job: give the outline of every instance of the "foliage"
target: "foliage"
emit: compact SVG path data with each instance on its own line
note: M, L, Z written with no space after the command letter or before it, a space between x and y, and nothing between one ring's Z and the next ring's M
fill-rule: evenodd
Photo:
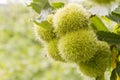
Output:
M33 0L33 2L27 6L32 6L33 10L34 10L38 13L40 13L42 9L45 9L51 6L49 5L48 0L40 0L42 1L38 0Z

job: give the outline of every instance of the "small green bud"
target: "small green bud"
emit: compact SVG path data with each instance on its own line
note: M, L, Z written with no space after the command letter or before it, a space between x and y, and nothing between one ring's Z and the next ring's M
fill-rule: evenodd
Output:
M55 39L51 41L47 44L47 48L48 54L53 60L60 61L64 62L64 59L62 59L60 54L59 53L57 45L58 44L58 40Z
M53 24L53 16L55 15L51 14L47 16L47 21L51 24Z
M52 27L48 29L43 28L39 26L35 26L35 34L37 35L38 39L42 40L46 42L48 42L52 40L56 37L55 33L53 32L54 28Z
M87 61L94 56L94 55L96 51L96 41L97 39L95 33L93 31L85 30L81 30L73 32L67 34L61 38L58 44L58 48L60 52L60 53L65 60L69 62L83 62Z
M55 14L53 18L53 25L55 28L55 32L56 32L59 37L60 35L60 37L68 32L71 32L76 31L82 28L83 30L83 28L87 28L88 27L89 17L88 13L81 5L77 4L69 4L64 7L58 10Z
M104 74L104 72L105 72L107 67L108 67L109 64L111 59L110 60L111 55L109 46L106 42L100 41L98 41L97 44L96 48L97 50L95 56L94 54L94 58L93 56L89 61L79 63L78 66L81 72L86 75L92 77L96 77L100 75Z

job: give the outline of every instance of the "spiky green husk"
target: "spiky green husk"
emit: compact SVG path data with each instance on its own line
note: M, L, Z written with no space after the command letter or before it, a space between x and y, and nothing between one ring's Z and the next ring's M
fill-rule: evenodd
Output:
M48 54L53 60L60 61L64 62L64 58L63 60L61 56L59 53L57 45L58 44L58 40L55 39L51 41L47 44L47 48Z
M72 32L68 34L67 34L61 38L58 44L58 48L60 52L60 53L65 60L69 62L83 62L87 61L92 57L93 57L96 51L96 36L94 32L89 30L80 30L78 31Z
M88 18L88 14L86 13L88 13L81 5L77 4L69 4L67 5L63 8L59 9L55 14L53 18L53 24L55 28L55 30L58 36L61 36L67 33L67 32L71 32L76 31L82 28L87 28L88 26L89 19Z
M35 31L36 29L35 33L36 32L38 38L46 42L48 42L54 39L55 39L56 36L54 32L53 33L54 28L52 27L48 29L43 28L39 26L34 26L36 27Z
M81 72L86 75L92 77L96 77L101 75L104 74L105 71L108 66L111 59L110 60L111 55L109 45L105 42L99 41L98 40L97 45L96 47L97 51L93 58L92 58L88 61L79 63L78 66Z
M51 14L47 16L47 21L51 24L53 24L53 16L55 15Z
M113 2L117 0L89 0L91 1L98 4L105 4L103 5L107 4L111 4L109 3Z

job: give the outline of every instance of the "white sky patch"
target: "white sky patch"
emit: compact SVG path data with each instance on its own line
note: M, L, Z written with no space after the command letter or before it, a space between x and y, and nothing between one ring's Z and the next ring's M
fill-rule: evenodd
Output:
M73 2L79 3L85 0L69 0L70 3Z
M18 3L25 4L31 1L32 0L0 0L0 4L9 4L9 2L12 3Z
M102 16L108 15L110 13L118 7L120 5L118 3L114 2L115 3L110 3L112 4L102 6L100 5L93 6L90 10L90 11L92 14L96 14Z
M9 2L12 3L20 3L25 4L25 1L27 0L7 0L8 2L9 4Z
M7 4L7 0L0 0L0 4Z

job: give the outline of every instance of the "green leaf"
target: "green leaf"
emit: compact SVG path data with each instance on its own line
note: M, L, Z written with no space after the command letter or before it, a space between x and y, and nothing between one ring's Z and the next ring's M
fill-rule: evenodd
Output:
M120 62L117 62L116 71L119 77L120 77Z
M39 15L40 13L43 8L44 9L51 7L50 6L48 2L48 0L34 0L30 3L31 4L27 6L31 6L33 10L35 10Z
M54 2L51 4L54 9L56 9L60 8L64 6L64 3L60 2Z
M94 29L98 31L109 31L105 25L102 21L98 16L94 16L89 20L91 21L91 25L93 28Z
M119 7L115 9L112 13L107 16L109 18L114 21L118 23L120 23L120 5Z
M50 29L52 25L53 24L51 24L46 20L47 16L51 13L51 9L47 8L49 9L46 9L42 10L40 16L32 21L34 22L34 23L39 26L44 28L45 29Z
M109 30L111 32L115 31L114 30L114 28L117 24L117 23L111 20L105 16L100 17L101 19Z
M96 33L99 40L105 41L111 44L120 44L120 35L114 34L116 33L102 31L100 31L96 32Z
M110 79L111 80L116 80L117 79L116 70L114 68L111 74Z
M109 14L109 16L106 16L109 18L114 21L118 23L120 23L120 15L118 14L113 13Z
M52 25L48 22L46 21L38 22L34 20L34 23L39 26L45 29L50 29Z
M114 31L115 33L120 35L120 24L119 24L115 26Z
M120 6L114 10L113 13L120 14Z

